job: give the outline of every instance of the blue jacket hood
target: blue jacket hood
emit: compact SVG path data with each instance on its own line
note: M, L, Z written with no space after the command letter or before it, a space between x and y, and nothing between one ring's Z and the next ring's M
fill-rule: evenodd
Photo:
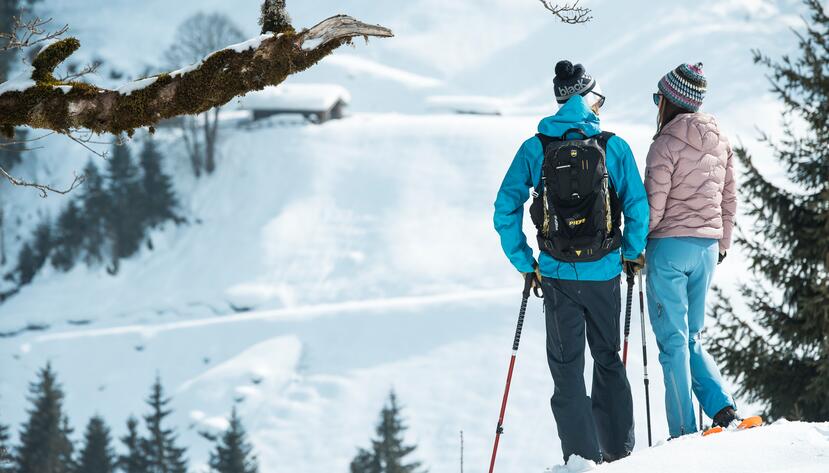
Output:
M583 96L574 96L567 101L558 111L555 115L544 118L539 123L538 128L538 132L549 136L559 137L567 130L573 128L578 128L585 132L587 136L592 136L601 132L599 118L588 106Z

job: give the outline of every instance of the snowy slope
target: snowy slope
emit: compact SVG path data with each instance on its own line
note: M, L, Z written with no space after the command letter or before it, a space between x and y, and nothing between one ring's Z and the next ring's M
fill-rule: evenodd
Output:
M357 446L366 444L387 391L394 386L404 404L419 457L436 472L458 468L458 431L464 429L467 468L482 470L488 459L518 304L518 279L502 254L491 224L492 200L503 173L522 140L533 134L538 116L552 112L551 73L553 61L565 56L584 61L610 95L603 124L629 141L641 165L654 129L650 94L659 75L682 61L703 60L712 80L709 108L734 138L753 146L754 126L776 131L780 107L768 96L762 70L751 65L748 48L758 46L773 55L792 45L793 1L742 0L662 3L595 1L596 22L573 28L553 23L534 0L376 2L377 0L289 2L296 24L305 26L340 11L394 28L397 37L341 51L291 82L334 83L346 87L353 97L351 117L319 126L223 130L218 173L194 183L176 135L158 132L191 224L153 233L154 249L125 262L117 278L98 269L77 268L67 275L48 271L0 307L0 332L15 331L31 324L47 324L49 330L0 339L0 421L17 425L25 418L25 385L48 359L53 362L67 391L67 409L76 428L95 412L103 414L120 436L127 414L144 412L143 398L157 372L174 397L175 421L196 465L207 460L207 444L195 431L221 428L232 403L237 402L266 472L344 471ZM636 405L638 447L634 458L602 468L613 471L663 471L660 462L671 460L671 471L826 471L826 425L787 424L707 442L688 440L646 450L638 317L633 323L630 376ZM179 21L199 9L226 11L253 37L259 1L188 0L175 3L146 0L138 10L127 0L51 1L57 21L70 23L90 58L98 55L132 75L157 64ZM499 461L500 471L538 471L561 460L548 400L553 388L546 365L540 304L532 302L520 353ZM68 140L48 138L40 159L15 168L22 176L58 184L68 181L91 155ZM0 185L0 203L17 223L9 241L14 249L42 215L55 215L66 200L55 196L45 200ZM429 96L499 104L511 117L465 117L430 113ZM665 438L660 372L654 339L649 340L655 439ZM719 268L717 280L728 288L746 273L737 250ZM730 448L743 452L741 465L711 463ZM760 408L741 399L743 413Z
M47 332L30 332L0 342L1 390L6 422L20 423L24 414L23 384L49 359L54 363L68 390L67 407L76 423L99 411L119 429L129 413L142 413L142 396L157 371L175 393L176 425L194 427L183 436L195 461L205 461L206 446L195 430L218 426L234 400L244 397L240 410L248 423L266 471L344 470L356 446L366 442L383 397L393 385L405 404L422 458L438 472L455 467L457 431L465 430L468 461L480 465L485 461L503 380L518 302L518 277L504 260L490 222L492 196L517 144L534 128L535 119L527 117L360 115L316 127L266 128L233 133L223 143L218 173L185 193L185 205L200 223L174 228L153 236L156 249L124 263L117 278L81 267L68 274L44 274L0 307L0 325L6 332L34 323L51 325ZM546 365L540 305L532 303L510 405L502 463L511 469L543 468L560 458L548 402L552 387ZM631 351L631 375L639 416L644 412L638 348ZM648 146L648 127L617 126L637 151ZM661 382L652 383L653 412L661 412ZM654 423L657 438L667 437L663 421ZM645 445L644 421L639 417L639 446ZM91 321L86 327L73 327L71 320ZM650 339L651 363L655 364L655 341ZM660 379L659 366L651 366L652 377ZM469 180L467 171L474 168L479 179ZM254 310L234 315L234 307Z

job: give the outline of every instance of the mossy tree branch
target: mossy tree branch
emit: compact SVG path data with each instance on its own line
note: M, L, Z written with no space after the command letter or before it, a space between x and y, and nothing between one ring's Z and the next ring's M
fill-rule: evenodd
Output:
M65 38L44 48L33 61L32 85L24 90L8 90L0 95L0 129L9 130L16 126L48 129L65 134L75 129L87 129L95 133L132 134L135 129L153 125L162 120L182 115L198 114L226 103L240 95L282 82L290 75L307 69L355 37L392 37L391 29L366 24L347 16L339 15L328 19L309 29L298 32L289 29L278 34L268 33L248 42L218 51L205 58L198 64L183 70L160 74L114 90L79 82L62 82L54 78L53 70L81 46L75 38Z

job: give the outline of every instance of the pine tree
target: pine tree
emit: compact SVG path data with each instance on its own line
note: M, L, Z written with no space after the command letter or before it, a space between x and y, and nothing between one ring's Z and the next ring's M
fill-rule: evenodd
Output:
M74 431L71 427L67 416L64 415L61 422L61 434L64 438L69 439L68 444L68 448L64 449L59 452L58 459L59 463L64 467L66 471L73 473L76 472L78 465L73 456L74 449L74 445L71 440L71 436Z
M234 405L231 414L229 427L216 443L215 449L210 455L209 465L212 471L219 473L258 473L256 457L252 452L252 446L248 443L245 432Z
M83 208L82 214L85 225L82 249L87 264L92 265L103 261L103 256L108 252L107 225L111 205L109 197L105 189L103 177L94 162L89 161L84 170L85 181L83 187L83 192L80 197Z
M398 404L395 393L391 391L389 397L388 404L382 408L379 422L376 428L377 439L372 440L372 453L360 448L350 467L352 473L414 473L420 471L421 462L406 463L405 458L416 450L416 445L404 445L404 435L407 428L402 419L401 408Z
M162 157L152 137L148 136L144 141L143 147L140 156L140 163L142 170L142 220L145 225L154 227L168 220L175 220L176 216L174 212L177 202L170 177L164 173L161 165Z
M151 393L147 401L151 409L150 413L144 417L149 435L142 443L144 456L147 463L147 473L185 473L187 469L187 463L185 457L185 449L176 446L176 436L173 430L162 427L164 420L172 411L165 408L171 400L164 397L163 389L159 378L157 377L152 387Z
M63 271L68 271L73 267L77 260L83 244L85 235L86 227L81 209L75 201L70 201L58 218L52 260L51 260L54 267Z
M357 454L350 464L350 473L382 473L382 469L379 462L379 458L371 452L360 447Z
M147 473L148 469L147 461L144 456L143 441L138 432L138 420L132 416L127 421L127 434L120 438L126 449L126 454L119 456L118 461L118 468L124 473Z
M112 243L110 272L116 273L119 267L118 263L120 259L130 257L138 250L144 235L140 212L137 203L141 201L141 192L139 170L132 158L128 146L115 144L107 167L108 189L111 203L107 217L108 223L108 234Z
M7 426L3 424L0 424L0 473L11 473L14 471L13 466L13 458L11 452L10 445L9 430Z
M812 15L804 35L798 34L801 56L775 62L755 50L755 62L769 67L772 90L786 106L783 140L774 143L764 138L787 171L790 191L774 185L759 172L746 148L734 150L745 170L741 190L747 213L756 223L746 232L741 231L738 242L745 249L755 278L738 288L754 320L752 326L735 316L729 302L721 297L713 311L721 330L711 339L711 352L719 359L726 373L736 378L740 385L740 395L766 404L766 415L772 418L782 417L811 421L829 421L829 309L829 148L829 18L818 0L804 0ZM797 133L791 124L794 117L802 117L806 132Z
M73 447L69 437L71 430L68 426L68 422L62 412L63 392L49 363L38 374L38 380L30 385L30 400L32 407L29 411L29 418L20 434L21 445L17 448L16 455L17 464L15 469L16 473L72 473L71 458Z
M48 219L46 219L39 223L35 229L32 247L35 259L34 261L36 270L38 270L42 268L48 259L51 253L53 244L53 240L51 224Z
M15 272L17 275L17 281L20 286L28 284L32 281L39 268L36 267L36 259L35 254L29 243L24 243L19 253Z
M112 473L114 470L114 465L115 457L111 447L111 442L110 431L102 418L98 416L93 416L89 422L85 434L84 444L80 453L79 463L75 473Z

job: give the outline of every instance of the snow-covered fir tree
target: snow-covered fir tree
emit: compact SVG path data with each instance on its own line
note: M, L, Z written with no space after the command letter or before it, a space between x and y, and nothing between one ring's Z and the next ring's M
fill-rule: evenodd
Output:
M829 158L829 17L819 0L804 0L811 13L811 20L804 34L798 34L800 54L777 62L755 51L755 61L769 67L773 91L785 105L784 136L778 143L766 140L785 171L791 185L784 188L769 181L756 167L747 148L736 148L735 153L744 167L741 189L746 213L757 223L742 230L738 241L746 251L757 280L741 285L740 291L754 319L751 325L733 313L730 302L722 299L713 311L720 328L711 341L713 354L723 363L724 371L739 380L742 396L766 403L768 416L813 421L829 421L829 308ZM797 132L791 120L799 117L805 126L804 132Z

